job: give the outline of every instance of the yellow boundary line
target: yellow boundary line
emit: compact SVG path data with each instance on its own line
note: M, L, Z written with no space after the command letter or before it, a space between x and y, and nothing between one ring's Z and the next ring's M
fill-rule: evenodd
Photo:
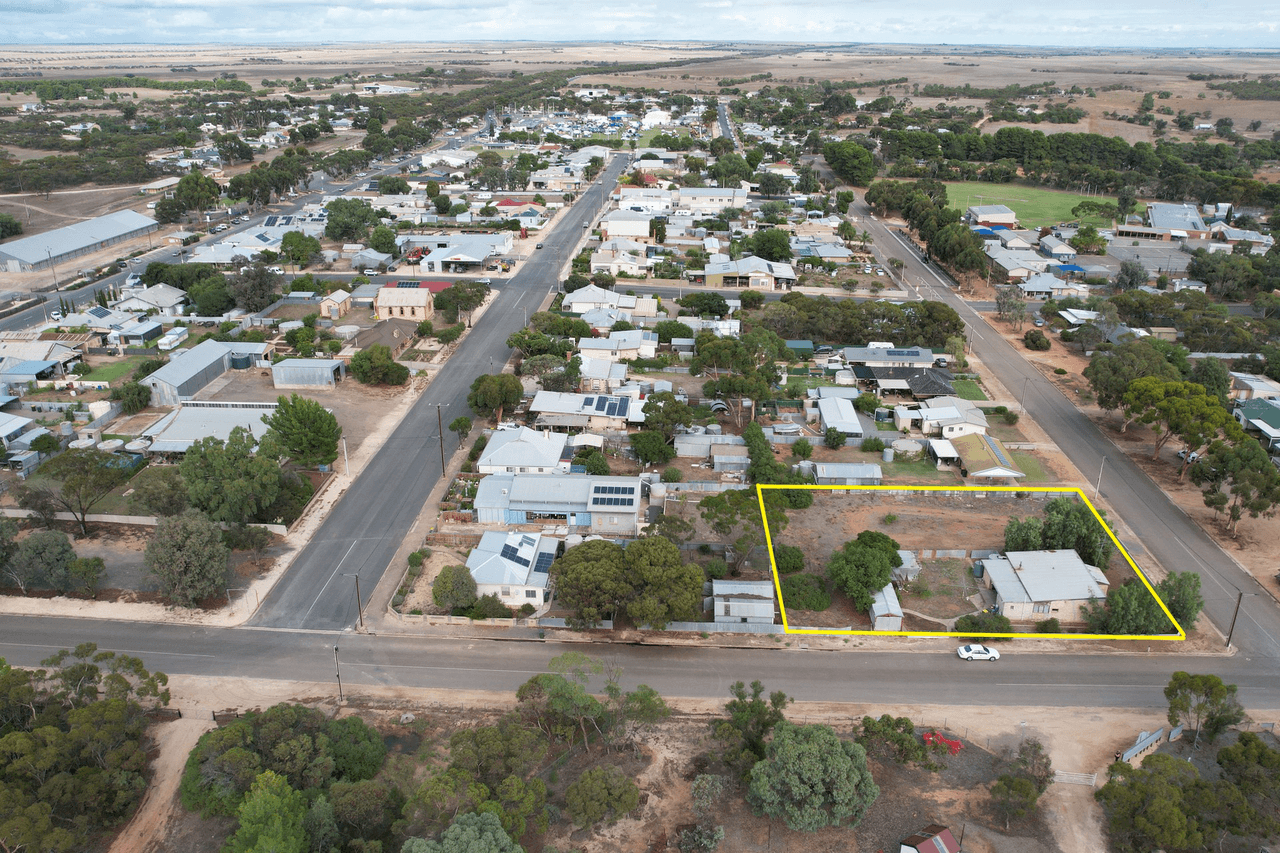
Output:
M829 490L965 492L965 491L1075 494L1091 511L1120 553L1159 605L1161 610L1176 629L1176 633L1151 635L1040 633L988 633L990 637L1007 638L1093 640L1137 640L1180 641L1186 639L1186 631L1175 619L1146 576L1134 561L1081 489L1073 487L979 487L886 485L876 486L793 485L761 484L756 486L757 498L761 513L775 589L778 599L785 633L803 635L898 636L911 637L973 637L973 632L942 632L794 629L789 626L774 554L764 497L764 490Z

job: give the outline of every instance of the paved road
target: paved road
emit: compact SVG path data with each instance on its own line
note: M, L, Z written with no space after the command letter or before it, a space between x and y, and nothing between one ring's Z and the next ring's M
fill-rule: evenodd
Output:
M452 453L458 442L447 426L455 417L472 414L464 401L477 374L499 371L512 354L504 341L537 310L548 293L559 286L560 272L582 235L581 222L597 214L629 158L614 157L600 178L559 221L519 272L509 280L469 334L377 454L344 495L290 569L264 601L251 623L262 626L338 630L349 628L356 620L355 576L360 576L362 594L371 594L441 476L440 425L445 426L445 455Z
M869 210L860 199L853 206L863 228L872 232L877 250L904 260L903 276L924 298L939 299L955 307L968 326L973 350L1009 391L1024 403L1026 408L1082 473L1096 483L1101 474L1101 492L1137 536L1134 558L1140 565L1148 552L1169 570L1192 571L1200 574L1206 614L1225 634L1231 623L1239 592L1245 593L1233 643L1273 669L1280 663L1280 612L1266 592L1168 499L1162 490L1108 440L1104 434L969 305L963 302L933 267L921 262L918 252L881 221L871 219Z
M953 651L850 653L802 650L798 641L789 649L718 649L654 646L609 646L606 653L623 667L625 687L645 682L667 696L724 699L733 681L760 679L771 689L783 689L798 700L967 706L1020 705L1055 707L1114 707L1159 709L1167 706L1161 691L1174 670L1204 671L1205 658L1157 656L1080 656L1010 653L997 663L959 661ZM259 629L208 629L167 624L147 625L100 623L74 619L6 617L0 654L13 664L30 665L78 641L93 640L102 648L141 656L148 666L172 675L223 676L316 683L315 693L336 693L333 646L338 644L342 685L353 693L361 686L512 691L564 651L584 651L580 643L503 642ZM1245 657L1212 660L1212 670L1241 687L1241 700L1249 708L1280 709L1280 674L1273 668L1261 672Z

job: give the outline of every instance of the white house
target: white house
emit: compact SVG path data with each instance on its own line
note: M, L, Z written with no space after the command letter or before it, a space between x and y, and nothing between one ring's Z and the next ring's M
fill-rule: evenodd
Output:
M546 430L539 432L523 426L516 430L495 431L490 437L484 451L477 462L476 471L482 474L509 473L568 473L570 465L566 450L567 435Z
M638 241L645 241L650 240L650 222L652 218L648 213L630 210L622 209L611 211L602 218L600 225L601 230L606 239L621 238L629 238Z
M122 290L122 298L111 306L120 311L141 312L154 312L166 316L178 316L182 314L182 307L186 300L186 294L181 290L166 284L162 283L146 288L131 288Z
M1011 551L1002 556L983 559L983 581L986 586L995 590L997 611L1011 620L1026 621L1056 618L1062 622L1077 623L1082 621L1081 609L1087 602L1106 599L1109 582L1100 568L1085 564L1075 550L1049 550L1045 551Z
M560 540L537 533L485 531L479 544L468 555L466 566L476 583L478 596L495 595L506 605L518 609L527 603L539 610L545 602L549 579L549 570L560 544Z

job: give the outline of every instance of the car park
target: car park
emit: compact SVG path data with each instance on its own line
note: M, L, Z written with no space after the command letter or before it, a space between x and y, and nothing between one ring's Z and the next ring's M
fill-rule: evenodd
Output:
M1000 657L999 651L978 643L961 646L957 649L957 653L960 658L967 661L983 660L988 661L998 661Z

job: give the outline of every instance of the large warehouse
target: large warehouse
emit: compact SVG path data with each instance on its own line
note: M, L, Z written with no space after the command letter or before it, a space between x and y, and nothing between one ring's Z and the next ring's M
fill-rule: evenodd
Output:
M47 232L0 244L0 269L13 273L43 270L71 259L98 251L108 246L158 230L157 221L131 210L124 210Z
M175 406L192 399L197 393L230 369L245 369L270 365L273 348L270 344L234 341L224 342L207 340L186 351L176 350L173 354L183 353L142 380L152 391L152 405Z

